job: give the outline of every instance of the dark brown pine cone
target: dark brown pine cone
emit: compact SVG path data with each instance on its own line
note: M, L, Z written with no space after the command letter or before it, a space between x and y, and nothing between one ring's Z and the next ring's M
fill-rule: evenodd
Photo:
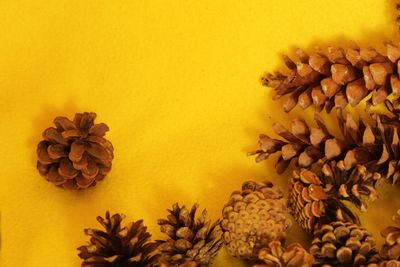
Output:
M258 256L259 261L263 263L253 265L253 267L311 267L314 262L314 257L310 254L298 243L293 243L284 248L280 241L273 241L268 244L268 247L261 249Z
M398 210L396 214L392 218L396 225L397 226L390 226L381 231L381 235L385 238L385 243L382 247L380 253L383 258L388 259L400 260L400 210Z
M221 223L221 227L223 231L223 237L227 251L230 255L241 258L248 259L257 259L258 253L260 249L266 247L270 242L275 240L284 241L292 222L286 216L286 201L284 200L282 191L270 182L257 182L249 181L242 184L242 191L236 191L232 193L229 201L223 209L223 219Z
M332 222L334 223L324 225L314 232L314 239L310 248L310 252L314 257L316 261L314 266L322 266L327 267L331 266L352 267L357 267L366 266L371 263L379 262L380 259L377 252L375 240L369 232L364 228L355 224L347 222Z
M370 174L363 166L359 165L351 171L346 171L341 163L330 162L323 165L317 173L304 169L294 171L293 176L290 181L290 185L288 201L289 210L296 220L304 230L311 232L319 225L339 220L359 224L358 218L344 203L344 201L351 202L360 210L365 211L367 206L366 200L374 201L377 197L377 192L376 188L379 177Z
M257 155L256 160L257 162L267 159L271 154L280 153L280 156L276 164L276 168L278 173L284 172L292 160L298 166L308 168L312 167L314 163L320 160L327 161L333 160L338 161L343 160L344 166L348 171L358 165L364 165L369 172L377 173L394 183L399 179L400 174L397 170L400 165L400 151L398 130L400 126L400 110L395 106L399 103L386 101L386 111L392 115L372 114L370 124L363 120L356 120L349 114L344 116L341 109L338 109L336 116L341 134L340 138L329 132L320 116L316 113L317 128L310 127L304 120L299 119L293 120L291 132L278 124L274 125L275 132L285 140L274 139L262 134L259 141L260 149L251 153Z
M148 267L157 266L159 256L156 252L158 245L156 242L149 242L151 236L147 231L147 227L144 226L142 220L132 222L124 228L121 223L125 216L121 214L116 214L112 215L107 211L105 218L96 217L105 230L89 229L85 229L85 234L90 236L89 244L79 247L79 257L83 259L82 266L95 267Z
M54 123L56 127L47 128L43 133L44 140L39 143L37 149L37 153L38 157L37 166L39 173L49 181L58 186L67 189L84 189L96 185L96 183L104 179L105 175L111 170L113 155L113 146L108 140L104 138L105 134L109 129L105 123L95 124L96 113L77 113L72 121L65 117L59 117L55 118Z
M318 112L325 108L329 113L333 107L339 107L344 108L348 103L354 106L367 97L372 94L371 98L368 101L368 105L376 105L383 102L391 93L397 99L400 95L400 82L398 70L398 63L400 56L400 48L396 45L386 43L386 54L381 54L372 48L364 49L360 49L357 45L353 44L348 48L344 49L339 47L330 47L325 51L317 47L314 53L311 56L298 48L297 52L300 62L296 63L286 56L284 56L285 63L289 70L289 74L287 75L277 72L274 74L267 74L263 79L263 84L274 89L276 93L275 98L279 98L287 94L288 98L283 108L287 113L297 105L304 109L313 104Z
M212 223L206 220L206 209L202 213L196 220L196 212L199 206L198 204L195 204L190 211L184 206L180 207L177 203L173 205L172 210L168 210L169 214L167 218L158 220L161 231L170 237L166 240L159 240L160 246L159 248L162 253L162 262L168 266L191 266L195 264L200 267L209 266L220 249L223 244L221 238L221 232L219 228L219 221Z

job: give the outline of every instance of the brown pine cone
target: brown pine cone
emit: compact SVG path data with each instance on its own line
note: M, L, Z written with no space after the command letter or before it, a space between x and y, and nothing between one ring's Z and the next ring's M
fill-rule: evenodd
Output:
M368 267L400 267L400 261L394 260L391 260L387 261L382 261L378 263L368 264Z
M313 230L320 225L336 221L344 221L359 224L359 218L344 204L344 200L350 202L363 211L367 210L366 200L374 201L377 197L377 193L376 188L378 177L372 175L366 171L365 167L359 165L353 171L345 171L341 163L331 162L322 166L318 174L306 169L302 169L299 171L294 171L293 176L290 181L288 204L290 212L303 229L312 233Z
M121 214L116 214L112 215L107 211L105 218L98 216L97 219L105 230L89 229L85 229L85 234L90 236L89 244L79 247L79 257L83 259L82 266L95 267L148 267L157 266L159 256L156 252L158 244L154 242L149 242L151 236L147 231L147 227L144 226L142 220L132 222L124 228L121 223L125 216Z
M276 240L283 241L286 237L288 231L291 225L291 221L285 216L286 208L286 204L281 190L273 186L272 182L259 182L247 181L242 186L242 191L236 191L232 193L229 201L223 209L223 218L221 225L223 232L223 237L228 253L233 256L246 259L256 259L260 249L265 247L272 241Z
M47 128L43 133L44 140L39 143L37 149L38 160L37 165L40 174L57 186L67 189L84 189L96 185L97 182L103 180L105 176L111 169L113 154L113 147L111 143L104 138L105 134L109 129L105 123L95 124L96 113L84 113L77 113L72 121L65 117L56 117L54 121L55 127Z
M170 266L191 266L195 263L198 267L208 266L210 265L223 244L221 238L221 232L219 228L219 220L213 223L206 221L206 210L203 211L199 218L196 219L196 212L199 206L198 204L195 204L190 211L184 206L181 207L176 203L169 212L168 219L163 219L157 220L162 232L169 236L168 240L158 241L161 244L159 248L162 253L162 262Z
M381 231L381 235L385 238L385 243L382 247L380 253L383 258L388 259L400 260L400 208L392 218L393 220L397 226L390 226Z
M314 266L330 266L353 267L366 266L371 263L379 262L380 259L377 252L375 239L372 236L365 228L349 222L332 222L334 223L324 225L315 231L310 252L314 257L316 261Z
M257 155L256 161L259 162L268 158L270 154L281 153L276 165L277 173L283 173L287 168L292 160L300 167L311 168L314 163L320 160L327 161L333 160L338 161L343 160L344 166L347 171L358 165L362 165L366 166L368 171L374 173L378 173L395 184L400 175L396 168L400 165L399 129L400 125L400 110L395 107L396 103L392 103L386 100L387 111L392 115L373 114L371 118L372 122L368 123L362 120L357 121L349 114L344 116L341 109L338 109L336 116L341 134L341 137L337 137L329 132L320 116L316 113L315 120L319 128L310 127L304 120L296 119L292 122L292 130L290 131L278 124L274 125L274 131L286 141L274 139L262 134L259 141L260 149L250 153L252 155Z
M285 248L282 246L280 241L273 241L268 244L268 247L261 249L258 256L259 260L263 263L253 265L253 267L311 267L314 262L314 257L310 254L298 243L293 243L289 245Z
M397 99L400 95L400 81L397 66L400 55L400 48L394 44L386 43L386 55L381 54L372 48L364 49L360 49L357 45L353 44L348 48L344 49L339 47L330 47L325 51L317 47L315 51L311 56L299 49L296 51L299 58L300 62L296 63L286 56L284 56L284 61L289 70L289 74L285 75L278 72L274 74L267 74L263 79L263 84L274 89L276 93L275 98L279 98L288 94L288 99L284 105L284 109L287 113L297 105L304 109L314 104L317 111L321 111L325 108L328 113L334 107L339 107L344 108L348 103L354 106L372 93L372 97L368 101L368 105L376 105L383 102L391 93Z

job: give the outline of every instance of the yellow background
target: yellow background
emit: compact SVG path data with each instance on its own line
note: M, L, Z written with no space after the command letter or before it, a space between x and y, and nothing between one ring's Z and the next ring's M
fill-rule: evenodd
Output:
M244 180L269 178L284 187L290 171L280 177L273 171L274 158L261 164L246 156L246 152L257 148L258 133L272 133L270 127L273 122L282 120L287 124L299 111L286 115L271 99L271 91L259 85L260 76L266 71L281 67L280 54L286 52L293 54L295 46L309 50L316 44L344 45L351 39L366 45L381 47L381 41L397 36L394 20L394 0L330 1L320 0L198 1L82 1L7 0L0 2L0 122L1 126L0 197L2 243L0 266L67 267L80 265L76 248L88 240L83 233L84 227L98 227L95 216L103 215L106 210L125 213L128 220L143 218L155 238L161 238L156 221L167 214L165 210L177 201L189 205L198 202L209 210L210 217L216 220L231 191L239 188ZM81 192L72 192L60 190L40 177L35 167L35 150L44 129L52 124L53 118L58 115L72 117L74 112L95 111L98 115L97 122L106 122L111 129L107 136L115 146L115 158L112 172L97 187ZM381 198L362 219L378 239L378 229L390 223L390 216L400 205L397 188L385 188ZM231 258L222 250L213 266L246 266L241 261ZM294 226L289 240L301 239L306 245L308 238Z

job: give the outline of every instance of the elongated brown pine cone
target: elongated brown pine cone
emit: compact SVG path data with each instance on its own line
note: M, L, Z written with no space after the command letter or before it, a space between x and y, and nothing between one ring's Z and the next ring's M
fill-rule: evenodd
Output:
M378 193L376 189L378 177L367 172L364 166L359 165L351 171L347 171L343 168L342 163L331 162L323 165L317 173L310 170L304 169L294 171L293 176L290 181L288 204L290 212L303 229L311 233L314 229L320 225L335 221L339 221L352 222L359 225L359 219L344 203L344 201L351 202L360 210L365 211L367 207L366 200L375 201Z
M333 160L338 161L342 160L346 170L350 170L357 165L365 165L369 172L380 174L394 183L399 179L400 174L397 170L400 165L399 126L400 128L399 117L400 111L394 107L392 102L386 101L387 111L393 115L373 114L371 118L372 122L368 123L362 120L357 120L349 113L344 116L341 109L338 109L336 116L341 133L341 137L337 137L330 133L321 117L316 113L315 120L318 126L317 128L311 127L302 119L295 119L292 123L291 132L279 124L274 124L274 131L285 140L274 139L266 135L261 135L259 141L260 149L250 153L256 155L256 161L259 162L268 158L271 154L280 153L280 156L276 164L277 173L282 173L289 165L291 161L294 161L296 166L310 168L316 162L320 160L327 161Z
M105 123L95 124L96 113L84 113L77 113L72 121L65 117L56 117L54 121L55 127L47 128L43 133L44 140L39 143L37 149L37 153L38 157L37 166L39 173L49 181L58 186L67 189L84 189L96 185L96 183L104 179L105 175L111 170L113 155L113 145L104 137L109 128Z
M196 212L199 206L198 204L193 205L190 211L184 206L180 207L177 203L173 205L172 210L168 210L169 214L166 219L157 220L162 232L168 235L168 240L159 240L160 246L159 248L162 253L162 262L170 266L190 266L195 265L201 267L210 265L223 244L221 238L221 231L219 227L219 220L213 223L206 221L206 209L202 213L196 220Z
M242 184L242 191L236 191L232 193L229 201L223 209L223 218L221 225L223 232L223 238L228 253L233 256L246 259L256 259L260 249L266 247L270 242L275 240L284 241L292 222L286 216L286 202L283 198L283 193L270 182L257 182L249 181Z
M394 260L391 260L387 261L382 261L378 263L368 264L368 267L400 267L400 261Z
M82 266L95 267L153 267L157 266L159 255L156 251L158 246L157 242L150 242L151 235L147 232L147 228L143 224L142 220L132 222L126 226L122 226L122 220L126 217L121 214L116 214L112 215L107 211L105 218L97 217L98 222L103 226L105 230L89 229L85 229L85 234L90 236L89 244L79 247L79 257L83 259Z
M385 238L385 243L382 247L380 253L383 258L387 259L400 260L400 208L392 218L396 225L397 226L389 226L385 228L385 229L381 231L381 235Z
M375 239L372 236L365 228L349 222L335 222L323 225L314 232L314 239L310 248L310 252L314 257L316 261L314 266L332 266L351 267L366 266L371 263L377 263L380 259L377 251Z
M298 243L293 243L284 248L280 241L273 241L268 244L268 247L261 249L258 256L259 261L263 263L253 265L253 267L311 267L314 262L314 257L310 254Z
M376 105L384 101L391 94L397 99L400 95L400 82L397 64L400 58L400 49L396 44L386 43L386 54L381 54L372 48L364 48L360 49L356 44L351 44L350 48L330 47L325 51L317 47L314 53L310 55L299 49L296 52L300 60L297 64L288 57L284 55L284 61L289 70L289 74L287 75L277 72L274 74L267 74L263 79L263 84L274 89L276 93L275 98L279 98L283 96L288 95L288 99L284 105L284 109L287 113L297 105L304 109L314 104L317 111L321 111L325 108L328 113L334 107L339 107L343 108L348 104L355 106L362 100L373 94L368 101L368 105Z

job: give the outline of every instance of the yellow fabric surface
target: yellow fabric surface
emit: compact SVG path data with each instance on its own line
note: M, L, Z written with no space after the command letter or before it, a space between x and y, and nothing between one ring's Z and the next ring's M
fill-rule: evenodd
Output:
M161 238L156 219L166 216L166 210L175 202L191 205L195 202L208 209L210 218L217 219L231 192L239 188L242 182L249 179L261 180L268 178L285 188L290 171L280 176L276 175L273 168L275 157L258 165L246 152L257 148L258 133L272 134L271 123L281 121L287 125L296 114L311 115L311 110L304 113L297 109L292 114L284 114L279 103L271 101L272 91L261 86L260 77L265 71L283 67L279 54L286 52L292 55L296 46L310 50L316 43L324 46L328 44L343 45L352 40L381 48L382 40L398 38L394 21L394 0L332 1L317 0L199 1L105 1L101 0L13 1L0 1L0 48L2 52L0 63L1 180L0 187L1 237L0 266L59 267L80 266L76 248L88 240L82 230L87 227L98 227L95 217L108 211L126 213L127 221L142 218L155 238ZM93 111L98 114L97 122L106 122L112 130L106 136L116 147L112 172L95 188L78 192L64 191L45 181L36 170L36 146L41 138L41 133L58 114L72 117L74 112ZM397 188L384 187L381 199L361 219L379 240L379 229L390 223L390 216L400 205ZM247 266L243 262L229 257L222 249L213 266ZM301 240L305 245L310 240L294 225L288 241Z

